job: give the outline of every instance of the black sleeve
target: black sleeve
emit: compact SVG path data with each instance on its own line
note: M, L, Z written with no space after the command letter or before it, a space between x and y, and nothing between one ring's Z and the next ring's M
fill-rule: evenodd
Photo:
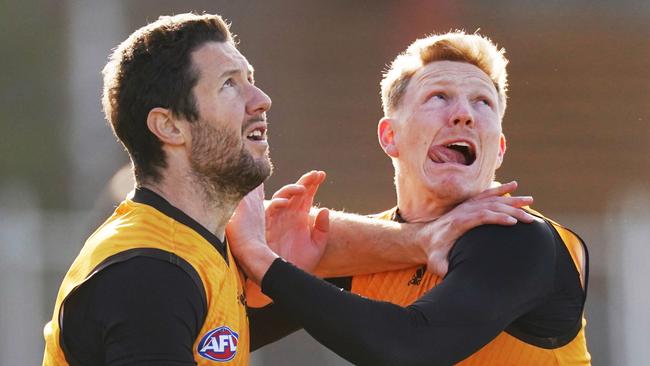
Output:
M206 311L200 291L189 275L182 269L174 264L147 257L136 257L126 261L110 265L89 279L66 299L63 316L63 337L68 357L81 365L182 365L196 365L193 355L193 345L205 319Z
M284 309L273 304L260 308L248 308L250 335L250 351L252 352L260 348L276 341L302 328L302 327L294 317Z
M302 325L297 320L291 313L286 311L284 307L276 306L273 303L261 308L248 308L250 332L250 348L251 352L283 338L296 331L302 329ZM336 278L327 278L324 280L336 286L349 291L351 288L352 277L340 277Z
M284 307L298 319L313 337L352 363L366 365L451 365L469 356L491 340L514 320L542 302L553 289L555 248L553 235L546 224L537 222L532 224L518 224L513 227L483 226L468 232L457 243L450 256L450 269L444 281L411 305L405 308L390 303L374 301L348 293L307 274L279 259L274 262L263 279L262 289L278 305Z

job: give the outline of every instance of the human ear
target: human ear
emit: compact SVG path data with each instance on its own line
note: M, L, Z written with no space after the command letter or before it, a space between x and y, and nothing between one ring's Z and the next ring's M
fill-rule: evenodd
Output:
M501 166L507 148L507 144L506 139L504 134L502 133L500 137L499 144L499 149L497 159L497 163L496 167L497 169Z
M185 143L185 137L182 130L177 124L181 122L174 117L172 112L169 109L157 107L150 110L147 117L147 126L152 133L164 144L173 145L181 145Z
M398 149L396 145L396 134L393 128L395 121L388 117L383 117L378 124L378 136L379 142L382 148L387 155L392 158L397 158L399 155Z

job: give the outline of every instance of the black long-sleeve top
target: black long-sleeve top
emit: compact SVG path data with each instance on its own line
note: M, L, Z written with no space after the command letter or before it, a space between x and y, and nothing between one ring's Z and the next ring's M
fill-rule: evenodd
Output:
M251 350L292 332L301 325L319 341L353 363L373 365L449 365L465 358L504 330L533 343L551 339L556 346L573 338L579 329L584 297L577 271L564 245L545 221L531 224L518 224L513 227L483 226L470 231L458 241L450 254L449 271L443 282L428 292L411 306L403 307L359 297L305 273L280 259L275 261L263 279L262 290L274 299L275 305L266 309L250 311L251 325ZM63 319L63 335L68 353L82 365L132 365L146 363L154 365L193 365L192 348L206 314L199 292L188 274L172 264L145 257L137 257L108 267L86 282L67 299Z
M579 331L585 295L580 283L580 277L566 247L548 223L541 221L530 224L519 224L509 227L487 225L473 229L460 238L450 254L450 264L448 273L442 282L408 307L401 307L390 303L375 301L349 293L316 278L279 259L274 262L263 279L262 290L319 341L347 360L360 365L450 365L469 356L505 330L527 342L546 348L554 348L569 342Z

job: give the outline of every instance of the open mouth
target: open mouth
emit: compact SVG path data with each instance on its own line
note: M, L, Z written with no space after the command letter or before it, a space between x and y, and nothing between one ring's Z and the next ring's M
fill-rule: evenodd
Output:
M260 126L250 131L246 136L247 139L251 141L266 141L267 137L266 132L266 128L262 126Z
M468 142L464 141L456 141L451 143L433 146L429 152L429 156L432 161L436 163L453 163L468 166L473 164L476 159L476 154L474 146Z

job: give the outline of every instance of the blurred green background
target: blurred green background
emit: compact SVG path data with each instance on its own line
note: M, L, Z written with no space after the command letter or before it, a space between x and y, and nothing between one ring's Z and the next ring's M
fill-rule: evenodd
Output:
M311 168L328 171L327 181L317 199L326 206L361 213L377 212L395 204L391 165L377 144L375 129L381 113L378 85L383 68L416 37L454 29L477 30L508 50L510 89L504 129L510 145L498 180L518 179L521 193L535 195L535 208L579 232L590 247L591 269L587 335L595 365L642 365L650 356L648 340L650 293L648 289L650 241L650 2L641 0L555 1L310 1L288 0L248 1L130 1L32 0L0 2L0 118L3 132L0 136L0 321L0 365L34 365L42 362L42 327L49 318L60 280L90 231L111 211L117 184L109 184L114 175L128 160L103 119L100 107L101 71L109 51L134 30L161 15L190 11L219 13L231 22L243 53L255 67L257 84L274 100L269 116L272 159L277 169L266 188L269 193ZM254 365L341 365L345 363L300 333L254 354Z

